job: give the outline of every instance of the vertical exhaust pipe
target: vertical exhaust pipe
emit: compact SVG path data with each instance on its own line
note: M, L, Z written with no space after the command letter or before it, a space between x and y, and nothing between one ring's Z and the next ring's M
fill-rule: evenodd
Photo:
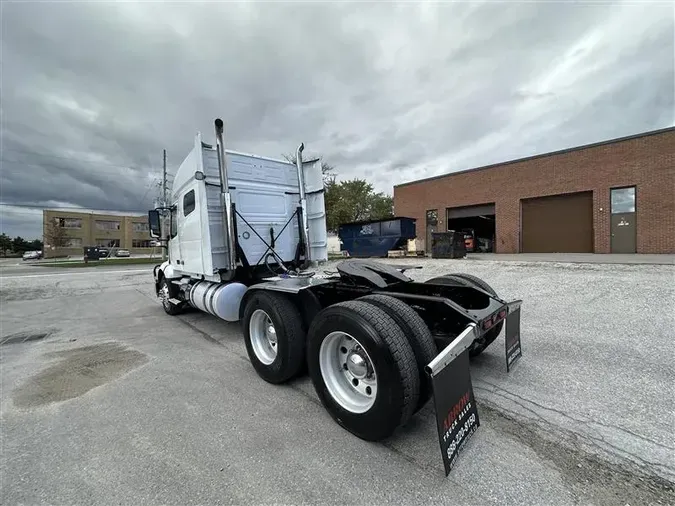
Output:
M234 235L234 216L232 216L232 206L228 180L227 163L225 153L223 138L224 125L222 119L218 118L215 121L215 128L221 188L221 204L223 207L223 230L228 242L228 279L233 278L236 266L236 243Z
M296 154L296 164L298 172L299 191L300 197L300 203L302 211L302 229L303 241L305 245L305 257L307 262L311 262L311 251L309 241L309 232L307 212L306 197L305 183L303 167L302 153L304 149L304 143L301 143L297 149Z

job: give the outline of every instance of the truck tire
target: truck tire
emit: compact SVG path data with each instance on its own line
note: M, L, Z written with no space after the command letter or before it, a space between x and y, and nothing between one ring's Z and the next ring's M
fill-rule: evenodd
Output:
M428 375L424 372L424 368L436 357L438 350L430 331L425 322L414 309L404 302L394 297L383 295L369 295L358 299L378 307L386 312L398 325L403 331L413 350L419 371L420 381L420 393L415 412L419 411L431 397L432 389L431 381Z
M398 427L406 424L413 414L418 402L419 392L419 373L414 353L403 331L385 311L369 303L354 300L340 303L325 308L316 316L309 329L307 348L307 362L309 374L320 401L336 422L351 433L364 440L377 441L390 436Z
M304 365L306 345L306 333L300 312L294 303L287 297L282 294L266 292L257 289L247 300L242 321L245 344L249 358L255 370L262 379L270 383L279 384L287 381L297 375Z
M483 289L494 296L498 296L495 290L486 282L480 278L476 276L470 274L464 273L453 273L448 275L450 276L459 277Z
M453 273L428 280L427 283L432 283L444 284L450 278L461 282L470 286L472 285L482 289L494 296L498 296L496 292L487 282L476 276L464 273ZM492 329L485 333L481 341L475 340L469 351L469 356L474 357L480 355L500 334L505 321L501 321Z
M182 313L182 307L178 305L173 304L169 301L170 295L169 283L166 278L162 278L160 282L159 287L158 294L165 312L173 317Z

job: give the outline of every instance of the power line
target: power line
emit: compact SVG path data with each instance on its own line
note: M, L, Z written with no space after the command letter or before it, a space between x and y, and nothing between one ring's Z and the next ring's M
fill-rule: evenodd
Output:
M38 163L40 164L26 162L19 160L11 160L4 158L0 158L0 162L18 164L22 166L26 166L38 168L44 168L49 167L60 170L64 170L64 166L58 166L53 164L47 163ZM115 171L107 168L102 168L98 173L106 172L108 173L119 174L119 171ZM141 168L121 167L119 168L123 168L133 170L144 170ZM158 169L152 169L152 171L156 171Z
M33 167L38 168L51 168L59 170L63 170L65 166L58 166L53 164L47 163L38 163L40 164L26 162L19 160L11 160L4 158L0 158L0 162L17 164L23 166ZM103 173L118 174L120 172L105 168L104 168L97 173ZM142 170L144 169L139 167L135 168L129 167L124 167L120 166L120 168L135 170ZM174 178L176 174L166 173L167 178ZM152 168L150 173L153 173L157 172L157 169Z
M35 152L25 151L26 150L8 149L4 148L2 152L12 152L24 154L32 156L38 156L76 162L82 163L86 163L94 165L108 166L112 167L121 168L134 168L128 165L121 165L95 161L71 157L64 157Z
M24 210L12 210L10 215L20 215L27 216L40 217L42 216L42 212L35 212L35 213ZM8 214L7 212L0 209L0 213L2 213L2 216L7 216ZM2 221L1 219L0 222Z
M15 204L11 203L0 203L0 206L6 206L23 207L38 208L42 208L42 206L36 205L35 204L19 203Z
M155 180L152 180L147 186L147 188L144 194L141 198L139 202L139 206L144 201L147 196L149 192L159 181Z
M119 213L144 213L148 210L135 210L121 211L119 208L115 209L98 208L93 209L61 206L49 206L32 204L22 203L0 203L0 206L35 209L41 211L46 209L51 210L56 210L63 209L64 212L77 212L90 213L93 211L103 211Z
M37 165L18 161L11 160L7 160L0 158L0 161L15 163L19 164L23 166L27 166L39 168L50 167L56 169L62 169L62 167L58 167L54 165L48 164ZM148 184L148 189L140 200L142 201L146 198L149 191L153 185L157 183L157 177L156 170L153 168L153 172L149 173L153 175L153 179ZM113 174L117 171L107 170L102 172L104 172ZM175 177L170 174L166 174L167 177Z

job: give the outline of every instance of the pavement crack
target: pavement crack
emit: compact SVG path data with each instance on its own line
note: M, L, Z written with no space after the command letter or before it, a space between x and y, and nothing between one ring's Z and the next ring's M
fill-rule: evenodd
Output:
M513 403L518 405L526 411L530 413L537 419L546 424L551 424L546 418L542 416L531 408L521 402L509 398ZM477 390L486 390L479 386L473 387ZM497 393L493 390L487 390L495 393Z
M539 415L535 414L539 422L540 428L545 432L550 434L555 433L560 433L562 442L565 435L574 437L577 441L585 442L589 446L599 449L616 457L621 457L625 460L630 461L644 470L655 469L660 469L671 475L675 473L675 468L666 465L658 462L654 462L632 453L609 442L600 433L596 436L586 433L562 429ZM488 400L482 399L481 403L493 410L515 418L528 418L521 412L513 411ZM532 412L532 410L520 403L511 399L516 404L522 407L527 411ZM610 452L608 449L614 450Z
M206 332L200 329L196 326L180 317L175 318L186 326L197 332L202 337L208 341L220 346L225 346L221 342L216 339Z
M583 443L592 444L587 437L551 426L547 431L535 423L523 423L523 414L506 410L492 402L483 402L483 413L490 425L507 436L523 443L536 453L544 460L554 465L560 471L560 476L568 485L568 489L575 499L575 503L594 504L662 504L665 498L667 504L672 504L674 485L671 479L659 475L631 460L623 459L606 459L594 452L588 450ZM607 503L606 490L612 490L613 497L626 499L619 503L613 502Z
M432 467L421 462L416 459L412 456L401 450L395 447L391 442L381 441L379 444L402 458L406 461L418 468L422 470L424 473L436 478L439 477L438 468Z
M152 301L156 303L158 302L156 297L153 297L148 294L140 289L138 288L134 288L135 291Z
M531 404L545 411L553 412L574 422L583 424L589 426L596 425L610 429L624 432L660 448L667 450L675 450L675 447L658 442L646 436L634 432L629 429L593 420L582 418L578 418L571 415L567 412L549 406L545 406L535 401L525 398L520 395L493 384L487 381L481 381L489 385L493 388L491 389L484 389L493 393L498 393L507 394L512 397L516 398L526 403ZM538 418L543 419L540 415L535 413L532 409L527 407L511 398L509 399L527 410L537 415ZM477 390L483 387L477 386Z
M589 425L598 425L605 428L614 429L630 434L635 437L649 443L666 450L675 450L675 447L660 443L651 439L647 437L634 432L629 429L612 425L597 421L590 421L585 423Z

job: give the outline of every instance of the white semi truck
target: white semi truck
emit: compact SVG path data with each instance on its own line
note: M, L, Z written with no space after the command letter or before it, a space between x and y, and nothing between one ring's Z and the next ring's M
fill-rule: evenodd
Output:
M189 306L230 322L241 321L247 353L257 374L267 382L279 384L307 371L324 407L338 424L357 436L370 441L382 440L404 425L433 397L437 415L439 438L447 474L463 444L479 425L469 373L469 357L482 353L499 335L506 320L506 362L508 370L520 356L520 301L504 302L485 281L464 273L453 273L418 284L405 275L406 267L365 260L344 260L330 273L320 267L327 259L327 238L322 175L319 160L303 161L303 143L296 150L296 164L224 149L222 120L215 120L216 145L206 144L198 133L193 148L177 170L169 206L149 211L150 233L168 249L168 260L153 269L155 288L166 314L177 316ZM162 220L169 220L165 235Z

